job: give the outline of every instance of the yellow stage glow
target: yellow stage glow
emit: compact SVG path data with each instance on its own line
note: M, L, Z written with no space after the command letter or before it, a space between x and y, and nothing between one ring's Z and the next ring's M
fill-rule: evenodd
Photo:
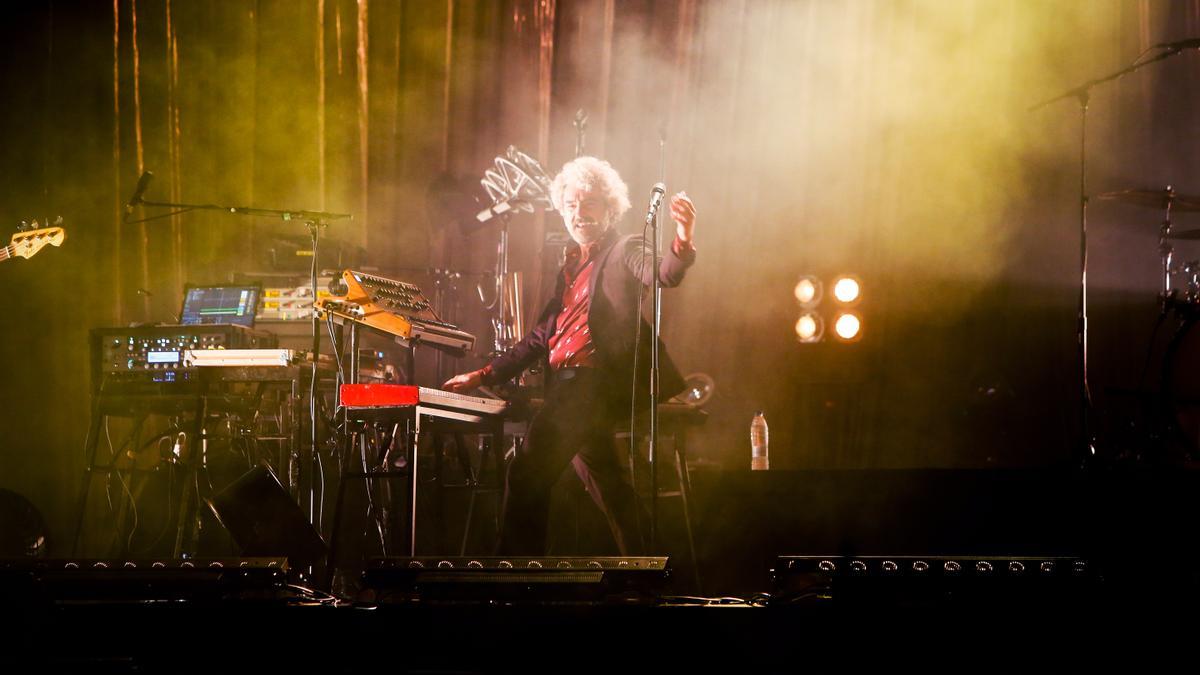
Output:
M819 341L823 334L823 321L819 315L811 312L801 315L795 325L795 329L798 340L803 343L810 343Z
M821 291L821 284L819 280L812 276L802 276L794 288L794 294L797 300L801 305L806 307L814 305L820 301Z
M851 341L859 338L861 334L861 319L856 313L846 312L841 314L836 318L834 329L838 338L844 341Z
M848 276L843 276L836 279L834 283L833 292L835 298L840 302L844 304L849 304L859 300L861 291L859 282L855 278Z

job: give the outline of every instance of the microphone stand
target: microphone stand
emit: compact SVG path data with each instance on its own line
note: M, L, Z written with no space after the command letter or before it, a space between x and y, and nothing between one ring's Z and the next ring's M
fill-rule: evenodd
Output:
M650 520L649 553L654 554L658 549L658 482L657 478L659 421L658 406L660 394L660 352L659 348L661 329L661 295L662 291L659 262L661 213L665 204L660 203L651 222L652 257L651 257L653 278L652 291L651 368L649 395L649 421L648 460L650 479L651 512ZM660 129L659 146L659 182L665 184L665 129ZM664 191L662 198L663 202L667 202L668 198Z
M1105 76L1087 81L1060 94L1031 106L1028 111L1032 112L1061 100L1074 98L1078 101L1080 113L1079 192L1080 268L1080 287L1077 324L1078 360L1080 370L1081 422L1083 435L1082 462L1086 463L1096 456L1096 440L1092 428L1092 398L1088 379L1087 272L1088 245L1087 240L1087 208L1088 202L1086 174L1087 161L1086 146L1087 114L1091 88L1109 82L1140 69L1152 63L1172 57L1187 49L1200 49L1200 38L1177 42L1157 44L1151 48L1164 50L1143 62L1140 57L1131 65Z
M321 525L316 510L315 497L314 462L318 458L317 391L319 352L321 342L320 324L316 315L315 304L317 297L318 249L320 228L328 226L328 221L354 218L351 214L318 211L269 209L250 207L146 201L140 197L144 184L133 199L126 204L125 224L131 224L155 220L186 212L198 210L219 211L236 215L279 218L284 221L303 221L309 229L313 250L313 258L310 273L311 292L314 305L312 315L312 365L309 398L310 434L311 450L306 460L306 469L310 478L308 493L308 515L311 523L321 532ZM137 220L128 220L135 206L169 208L173 211Z

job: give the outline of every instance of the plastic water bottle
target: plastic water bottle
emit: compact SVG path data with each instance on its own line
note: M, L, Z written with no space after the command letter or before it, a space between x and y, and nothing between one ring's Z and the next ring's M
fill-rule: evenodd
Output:
M757 411L752 419L750 427L750 435L752 451L751 470L765 470L769 469L768 448L768 426L762 411Z

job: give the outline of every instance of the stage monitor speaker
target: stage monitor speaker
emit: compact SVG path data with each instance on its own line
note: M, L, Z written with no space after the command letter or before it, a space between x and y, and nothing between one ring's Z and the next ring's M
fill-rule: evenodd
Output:
M282 598L286 589L288 566L286 558L231 558L180 560L169 559L147 560L99 559L16 559L0 559L0 583L10 598L22 602L65 604L167 601L216 602L232 600L261 600Z
M260 464L236 480L207 502L219 521L229 532L245 556L285 556L295 565L312 564L325 556L326 546L299 506L284 489L270 468Z
M800 601L919 605L937 605L956 602L1027 603L1031 600L1051 602L1076 598L1093 590L1100 577L1086 560L1074 557L946 556L779 556L771 572L774 600L783 602Z
M601 601L618 597L627 601L652 599L670 576L668 557L615 557L529 558L495 557L455 558L417 557L413 558L376 558L369 561L363 575L364 587L375 592L378 601L399 600Z
M39 510L25 497L15 492L5 489L0 489L0 557L29 557L33 558L45 556L48 548L47 526Z

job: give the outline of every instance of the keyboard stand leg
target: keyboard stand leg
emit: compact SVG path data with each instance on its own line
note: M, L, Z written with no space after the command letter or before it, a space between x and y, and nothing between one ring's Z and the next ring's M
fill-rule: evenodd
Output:
M84 473L84 478L80 493L77 509L76 527L71 552L72 557L77 556L82 533L88 498L95 465L100 432L106 415L102 413L98 394L97 402L93 409L91 424L89 429L87 449L88 463Z
M344 507L346 486L349 479L350 468L353 455L352 450L356 447L355 434L349 430L350 423L344 412L340 419L342 431L338 441L338 450L336 456L338 463L338 484L336 492L334 509L330 535L330 545L327 554L324 589L331 592L340 550L343 511Z
M417 509L417 503L419 479L419 469L418 464L419 446L421 435L421 414L415 414L412 423L412 432L408 450L410 459L409 492L409 557L416 557L417 527L418 514Z

